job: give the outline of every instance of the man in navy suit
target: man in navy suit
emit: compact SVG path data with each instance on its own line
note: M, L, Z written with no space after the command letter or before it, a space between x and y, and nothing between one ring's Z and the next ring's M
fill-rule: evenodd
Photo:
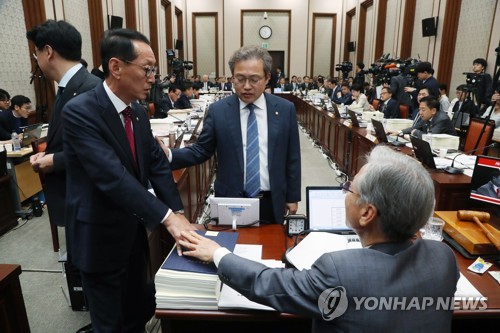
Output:
M381 89L381 93L380 93L382 104L380 108L381 112L384 113L384 118L399 118L400 114L399 106L398 102L394 99L392 97L392 92L390 88L389 87L385 87Z
M260 263L237 256L216 243L193 232L182 234L187 241L181 240L185 255L215 263L221 281L253 301L272 307L278 311L296 314L312 318L312 332L450 332L453 314L453 299L459 274L455 256L447 244L431 240L413 240L414 234L426 224L434 209L435 194L433 182L429 174L416 159L379 145L370 154L368 161L356 175L353 181L344 184L346 222L358 235L363 248L350 249L325 253L313 263L310 269L270 268ZM389 306L372 306L389 300ZM439 305L441 299L449 305L444 307Z
M61 115L64 105L72 98L93 88L102 81L97 77L89 73L80 62L82 41L81 34L70 24L64 21L49 20L44 23L31 29L27 34L27 38L35 44L35 52L38 64L45 77L58 83L58 92L50 117L46 148L45 152L38 153L30 156L30 161L34 170L45 174L45 183L44 193L46 197L51 221L58 226L65 226L64 211L66 188L66 173L63 146L63 127L61 123Z
M264 93L265 86L271 75L272 58L264 48L250 47L243 47L235 52L229 62L236 94L221 100L211 105L204 122L202 131L197 142L189 147L181 149L165 150L171 159L173 168L177 169L201 163L207 160L216 153L218 163L215 184L215 195L225 197L253 197L253 193L248 193L248 184L245 179L247 168L246 152L248 119L251 112L249 108L253 107L258 129L259 190L256 196L260 198L260 220L271 223L282 223L284 213L296 213L301 196L301 171L300 148L295 108L293 104L279 97Z
M179 239L182 230L195 230L181 213L183 207L167 158L152 136L148 115L137 100L144 100L148 95L154 80L156 59L147 38L136 31L124 29L107 30L101 45L101 57L105 81L93 89L70 100L63 109L64 147L67 174L66 221L68 252L75 266L80 269L83 285L89 305L93 328L96 332L131 333L143 332L145 323L152 317L155 308L153 283L147 280L148 243L146 228L151 230L163 224L175 239ZM150 186L156 194L148 192Z
M404 91L411 94L413 98L413 105L414 109L418 109L419 105L417 101L418 93L421 89L426 88L428 89L430 95L435 97L439 97L439 85L436 79L433 75L434 71L430 62L420 62L416 67L416 71L418 80L415 83L415 87L405 87Z

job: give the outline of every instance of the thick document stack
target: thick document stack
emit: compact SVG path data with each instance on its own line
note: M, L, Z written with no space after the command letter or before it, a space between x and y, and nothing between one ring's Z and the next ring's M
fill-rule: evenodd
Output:
M217 269L213 263L206 263L190 257L184 256L178 256L175 245L155 276L156 298L157 308L166 309L194 309L217 310L217 301L220 288L220 283L217 273ZM238 233L232 232L197 231L202 235L212 239L222 246L227 248L228 250L233 251L237 241Z

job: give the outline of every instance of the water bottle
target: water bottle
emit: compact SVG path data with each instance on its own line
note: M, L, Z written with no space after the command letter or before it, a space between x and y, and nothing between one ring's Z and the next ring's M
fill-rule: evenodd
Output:
M182 134L183 131L181 125L179 124L176 131L176 138L179 138Z
M11 138L12 140L13 151L20 151L21 149L21 141L18 134L16 132L12 132Z
M190 132L192 127L191 124L191 116L189 112L187 113L186 122L185 120L187 127L187 131Z
M176 132L175 128L171 128L169 131L169 146L170 148L174 148L176 139Z

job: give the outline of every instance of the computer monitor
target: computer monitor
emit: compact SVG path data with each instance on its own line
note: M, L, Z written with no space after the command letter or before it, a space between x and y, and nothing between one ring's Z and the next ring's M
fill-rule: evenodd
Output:
M488 156L477 156L476 162L471 180L471 190L470 197L471 199L498 206L500 206L500 192L498 189L500 186L500 158Z
M341 186L308 186L306 189L306 210L309 223L309 229L324 230L340 234L354 234L354 231L346 225L345 202L345 194Z
M218 225L230 225L234 230L238 226L246 226L250 225L255 226L259 226L259 209L260 207L258 198L223 197L211 197L209 201L211 213L210 214L212 220L218 219Z

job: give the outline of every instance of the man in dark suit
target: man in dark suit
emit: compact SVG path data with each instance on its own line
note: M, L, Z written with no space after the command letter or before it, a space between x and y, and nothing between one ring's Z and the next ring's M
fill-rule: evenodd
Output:
M260 219L266 222L282 224L284 212L295 213L301 196L301 173L300 148L295 108L293 104L279 97L264 93L265 86L271 75L272 58L265 49L251 46L242 48L235 52L229 62L236 94L221 100L211 105L204 121L203 129L196 143L183 149L171 149L172 168L177 169L201 163L217 153L218 164L215 185L215 195L223 197L260 197ZM255 144L255 139L258 139L255 158L257 162L255 169L248 164L254 159L247 159L247 143ZM247 138L247 134L252 133L253 129L247 128L252 110L258 131L254 136ZM256 171L255 176L259 183L256 191L249 191L256 184L244 177L250 174L249 169ZM166 155L171 155L168 149Z
M440 104L438 99L431 96L421 98L419 108L420 120L416 121L413 126L402 130L402 134L410 134L419 138L422 138L422 134L442 134L457 135L457 134L447 114L440 111Z
M470 118L477 117L477 110L476 106L470 97L465 84L463 84L458 86L456 90L457 92L458 101L454 105L452 109L453 115L452 119L452 123L455 128L460 129L466 130L469 126Z
M48 205L48 210L52 222L59 226L65 226L64 211L66 188L66 171L64 159L63 140L63 127L61 121L61 115L64 105L72 98L93 88L102 81L97 77L89 73L80 63L81 56L82 40L80 33L70 24L64 21L57 21L49 20L44 23L31 29L27 34L27 39L34 43L38 63L46 79L57 81L59 87L50 117L47 138L47 144L45 152L38 153L30 156L30 161L35 172L44 172L46 184L44 191Z
M232 77L227 77L227 80L224 85L224 91L232 91L233 87L232 81Z
M430 62L422 62L417 65L415 71L416 71L418 80L415 83L415 87L405 87L404 91L412 94L413 99L414 103L413 106L415 110L419 106L417 102L418 92L423 88L427 88L431 96L438 97L439 95L439 84L433 76L434 70Z
M380 93L382 104L380 108L380 112L384 113L384 118L390 119L391 118L399 118L400 114L399 105L397 101L393 99L392 98L392 92L390 88L386 87L385 87L381 89L381 93Z
M106 80L93 89L70 100L63 109L64 147L67 176L66 217L67 227L68 255L80 271L89 306L93 329L97 332L143 332L145 323L151 318L155 308L153 284L147 280L148 243L146 228L151 230L162 224L177 241L182 230L195 230L181 213L183 207L168 161L152 135L147 113L137 100L144 100L148 95L154 80L156 59L147 38L136 31L124 29L107 30L101 45L101 56ZM148 192L150 186L156 194Z
M161 102L160 100L159 106L160 106L158 110L155 109L154 118L166 118L168 115L168 111L172 109L175 109L175 104L176 102L179 98L181 94L181 89L176 85L175 84L171 84L168 89L168 94L162 97Z
M340 104L349 105L353 103L353 100L351 90L348 83L344 82L341 87L341 92L340 97L338 94L333 96L335 97L332 100L333 103Z
M496 171L493 175L490 181L483 185L478 188L475 192L475 193L497 199L500 199L500 171Z
M336 97L337 98L341 96L341 88L338 84L337 80L332 78L328 78L326 82L326 84L328 87L328 94L329 98L333 101Z
M180 241L185 249L184 255L196 257L204 261L213 261L218 268L218 274L222 282L255 302L270 306L281 312L293 313L313 318L312 332L399 332L403 331L420 332L450 332L453 313L453 298L459 276L459 272L454 254L446 244L430 240L413 240L413 236L424 226L433 212L435 198L433 182L428 172L414 159L384 146L377 146L371 153L367 164L363 166L352 182L344 183L346 223L358 234L363 248L325 253L313 263L311 268L302 270L282 268L271 269L264 265L238 256L221 247L216 243L193 232L182 233L185 240ZM386 307L372 305L384 302L391 304ZM444 307L437 304L444 300L448 305Z
M182 93L181 94L175 102L173 106L177 109L191 109L192 107L190 100L192 98L193 94L193 84L189 81L185 81L182 87L181 88Z

